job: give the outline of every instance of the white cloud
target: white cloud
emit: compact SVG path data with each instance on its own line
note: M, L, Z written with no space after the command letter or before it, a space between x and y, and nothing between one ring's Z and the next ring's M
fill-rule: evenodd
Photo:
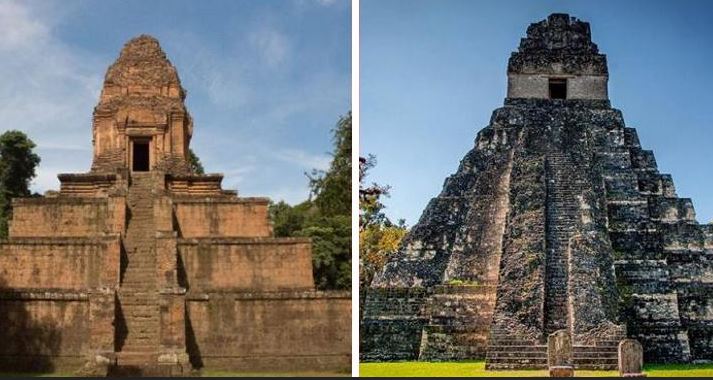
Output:
M309 191L302 187L298 187L288 187L278 188L272 191L265 195L275 202L284 201L291 205L295 205L305 201L309 192Z
M320 155L318 154L314 154L298 149L283 149L276 152L275 157L284 162L299 166L304 169L311 170L313 169L324 170L328 169L331 162L331 156L324 154Z
M264 63L273 68L284 64L290 53L290 45L287 37L283 34L276 30L271 28L264 27L250 34L249 40L252 46L258 50L258 52Z
M0 49L5 50L9 50L21 47L39 39L46 37L48 31L46 25L32 18L28 9L17 1L6 1L0 2Z
M350 5L350 0L296 0L295 3L299 8L304 8L315 5L325 7L329 7L337 5Z
M33 185L33 190L40 192L57 187L56 174L69 168L76 167L78 162L88 162L91 157L91 111L96 101L101 82L101 76L97 71L96 59L90 55L79 52L59 40L52 34L53 26L58 20L50 17L58 17L56 12L44 12L40 9L33 8L30 4L43 4L3 0L0 4L0 78L4 78L0 87L0 133L10 129L21 129L39 146L43 160L38 169L38 176ZM67 154L67 150L80 152L83 157L73 154Z

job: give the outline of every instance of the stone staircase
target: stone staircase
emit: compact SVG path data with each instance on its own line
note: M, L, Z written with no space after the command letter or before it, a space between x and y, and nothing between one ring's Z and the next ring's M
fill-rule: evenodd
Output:
M618 348L619 340L604 340L598 341L592 346L583 346L573 345L573 364L576 369L601 370L613 370L617 369L618 361Z
M546 236L546 273L545 296L545 315L544 328L545 336L562 329L568 329L569 325L568 294L568 260L567 251L569 240L576 231L580 216L580 206L577 197L582 194L586 181L582 180L572 169L574 166L566 153L552 153L548 155L546 163L547 179Z
M544 337L558 330L569 329L568 286L568 261L567 250L570 238L577 232L581 216L581 208L578 196L582 195L588 182L572 169L576 167L568 154L559 152L549 154L546 163L547 185L546 232L546 270L544 324ZM514 335L509 329L494 326L491 332L486 358L486 370L534 369L547 369L547 347L543 342ZM619 337L613 337L609 340L597 340L594 345L573 345L573 364L576 369L589 369L612 370L617 368L617 351L619 340L625 338L625 334Z
M486 370L534 369L543 369L547 368L547 347L534 340L522 337L512 335L511 331L494 327L491 331L486 357L485 366Z
M516 337L506 332L495 330L490 334L490 342L486 356L485 370L543 369L547 369L547 346L534 340ZM626 338L625 334L619 337L613 337L607 340L597 340L594 345L574 345L572 355L574 368L581 370L616 370L618 362L618 345L621 339Z
M155 230L153 211L152 180L150 173L132 173L132 181L128 192L127 203L129 212L127 229L124 241L128 262L124 270L118 296L119 306L118 319L123 328L117 330L117 368L128 374L137 374L132 369L155 367L158 361L160 324L156 273Z

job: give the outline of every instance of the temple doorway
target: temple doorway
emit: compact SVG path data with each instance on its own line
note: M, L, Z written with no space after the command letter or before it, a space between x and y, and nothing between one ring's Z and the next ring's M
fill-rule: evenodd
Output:
M149 171L150 162L149 149L149 140L136 140L132 142L133 150L132 155L133 159L132 166L132 171L142 172Z

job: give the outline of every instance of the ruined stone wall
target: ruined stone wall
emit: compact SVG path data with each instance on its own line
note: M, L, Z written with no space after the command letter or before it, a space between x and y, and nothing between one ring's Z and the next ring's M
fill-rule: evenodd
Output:
M490 329L496 298L496 285L444 285L435 287L433 295L429 299L425 306L424 314L430 316L428 323L423 328L420 345L419 360L430 361L436 361L465 360L485 357Z
M123 198L96 198L58 197L56 198L19 198L13 199L13 213L10 225L9 234L11 238L26 237L86 237L99 236L122 231L125 220L125 206Z
M173 175L166 178L166 189L175 196L183 197L190 196L219 196L227 193L221 187L223 176L219 174L211 174L208 175L177 176Z
M288 292L266 293L211 293L189 293L187 304L187 347L192 364L199 368L204 366L214 370L251 371L284 371L349 370L351 358L351 298L348 292Z
M312 269L311 244L310 239L290 238L247 238L243 239L196 239L180 240L177 245L184 274L182 285L192 290L205 290L228 289L244 291L273 291L289 289L314 289L314 283Z
M694 359L691 342L706 339L711 334L695 334L693 328L686 334L687 319L679 312L686 309L686 285L677 283L675 275L681 272L673 254L691 249L700 250L704 246L702 232L695 220L693 211L689 201L677 198L670 175L659 174L653 152L641 149L636 131L632 128L622 128L620 132L623 137L618 145L621 153L618 159L612 159L606 168L609 211L609 234L613 244L622 318L627 324L628 335L642 342L646 360L664 362L684 362ZM691 281L696 282L697 272L691 271L685 274L684 283ZM695 261L695 267L706 263L686 254L685 256Z
M90 311L86 293L49 291L37 292L22 292L1 290L0 295L0 339L0 369L12 372L27 370L32 371L49 371L74 370L80 366L90 346Z
M398 287L368 288L364 295L363 318L360 325L360 360L365 361L406 360L416 360L419 356L423 327L428 323L429 317L425 310L426 303L433 290L419 287L405 288Z
M118 236L113 239L102 241L88 241L53 239L14 239L10 242L0 242L0 288L22 289L29 288L64 289L73 289L78 290L102 286L115 287L119 280L120 248Z
M180 237L187 238L218 237L267 237L272 235L272 229L268 214L268 200L264 198L241 198L235 199L213 198L195 198L191 199L183 198L176 198L174 202L175 213L177 228Z
M105 197L111 192L113 188L126 180L126 175L121 176L115 173L109 174L92 174L88 173L80 174L68 174L64 173L57 176L60 181L60 194L63 196L88 197Z

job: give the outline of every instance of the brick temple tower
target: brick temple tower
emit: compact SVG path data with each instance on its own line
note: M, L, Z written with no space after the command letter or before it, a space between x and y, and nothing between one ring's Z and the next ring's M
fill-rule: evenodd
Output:
M0 243L0 339L7 343L0 346L0 364L13 368L85 370L135 374L183 374L192 368L250 371L338 370L350 368L350 293L314 291L310 239L273 237L268 214L268 199L238 197L236 192L221 189L222 174L195 174L188 163L188 150L194 125L184 103L186 93L177 74L156 39L143 35L128 42L107 72L92 124L94 154L90 173L59 175L61 190L40 198L14 199L9 241Z
M713 225L698 225L691 200L677 197L671 175L659 173L653 153L641 148L635 128L626 127L621 112L611 107L607 93L608 72L606 58L591 40L589 24L565 14L552 14L545 20L530 25L508 65L508 90L504 106L494 111L489 125L478 133L474 148L463 158L457 172L446 179L442 192L432 199L398 251L375 278L365 297L361 334L361 356L363 360L445 360L486 358L486 369L547 367L546 337L553 332L564 329L573 337L575 366L579 368L616 368L616 343L627 335L643 343L647 362L684 362L713 359Z

